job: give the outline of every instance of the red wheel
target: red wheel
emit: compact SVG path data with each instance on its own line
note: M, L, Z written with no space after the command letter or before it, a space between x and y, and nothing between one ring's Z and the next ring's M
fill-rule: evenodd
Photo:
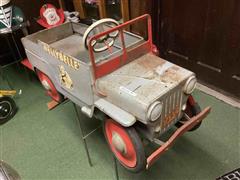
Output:
M192 117L195 116L201 112L201 109L198 103L194 101L193 97L191 96L190 95L187 102L187 106L185 111L183 112L190 118ZM184 123L185 122L188 120L187 118L183 116L175 125L177 126L175 127L181 127ZM197 129L201 126L202 121L201 121L189 130L187 131L193 131Z
M62 102L64 98L63 95L60 94L57 90L52 82L48 76L39 70L36 70L37 75L40 81L43 86L47 91L47 94L54 100L58 102Z
M138 172L142 170L146 167L146 158L144 150L143 145L135 129L136 128L130 127L126 128L122 126L110 119L109 119L105 121L104 127L104 131L105 137L111 149L115 156L122 165L129 170L133 172Z

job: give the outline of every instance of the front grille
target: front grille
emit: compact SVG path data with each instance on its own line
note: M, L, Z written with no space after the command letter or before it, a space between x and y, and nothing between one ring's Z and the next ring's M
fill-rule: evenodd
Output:
M162 103L163 101L163 109L161 117L161 131L165 131L174 123L175 123L176 118L178 117L182 102L182 92L181 88L177 87L179 88L175 89L169 94L163 98Z

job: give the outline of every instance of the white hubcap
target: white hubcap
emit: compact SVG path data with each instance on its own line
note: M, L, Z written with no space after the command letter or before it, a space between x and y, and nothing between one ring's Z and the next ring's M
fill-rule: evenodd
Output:
M50 86L46 80L44 80L41 82L44 87L46 90L50 90L51 89Z
M127 153L126 150L126 146L123 140L119 134L115 132L113 132L112 141L113 146L117 149L117 152L118 150L121 154L125 154Z

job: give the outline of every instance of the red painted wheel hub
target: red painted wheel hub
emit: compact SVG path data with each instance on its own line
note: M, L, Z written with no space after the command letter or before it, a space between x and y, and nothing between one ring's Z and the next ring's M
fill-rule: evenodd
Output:
M192 95L191 94L188 98L187 103L188 103L192 106L194 106L196 103Z
M52 82L47 75L42 72L38 70L37 69L37 74L39 78L39 79L44 87L47 91L47 93L50 97L56 101L59 101L57 102L61 101L61 99L60 95Z
M110 119L106 121L105 126L105 131L107 139L111 148L111 149L120 162L122 163L126 166L132 168L136 166L137 162L137 157L136 152L134 146L130 137L124 128L125 127L123 127L112 120ZM117 138L117 142L116 140Z

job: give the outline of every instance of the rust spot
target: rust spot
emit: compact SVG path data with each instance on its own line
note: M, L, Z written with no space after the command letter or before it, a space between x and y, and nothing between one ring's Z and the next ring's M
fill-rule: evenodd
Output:
M173 66L172 69L176 71L180 70L179 69L179 67L177 66Z
M178 74L176 70L175 69L177 68L174 68L175 66L171 68L166 71L165 72L162 77L163 77L163 81L165 81L169 82L169 80L170 80L174 81L179 82L182 78L179 73Z
M160 65L163 65L166 61L156 56L149 54L146 55L141 57L140 57L138 61L137 60L137 64L144 67L145 69L152 70L156 68Z
M136 91L136 93L140 95L141 96L147 97L146 98L152 94L152 89L154 89L158 87L156 86L158 85L154 84L149 86L144 86L144 88L138 88Z
M171 124L174 119L178 116L179 112L179 106L175 106L177 107L169 114L168 115L163 121L162 124L162 128L161 126L162 129L166 128L169 124Z

